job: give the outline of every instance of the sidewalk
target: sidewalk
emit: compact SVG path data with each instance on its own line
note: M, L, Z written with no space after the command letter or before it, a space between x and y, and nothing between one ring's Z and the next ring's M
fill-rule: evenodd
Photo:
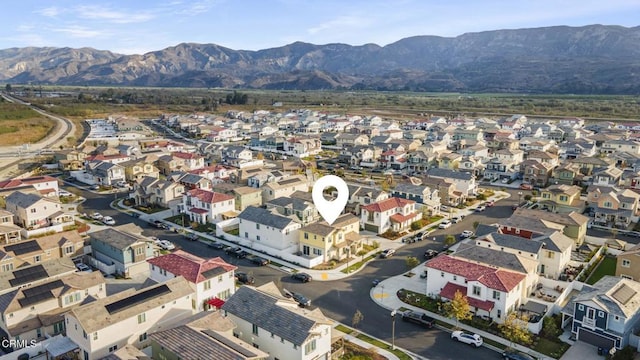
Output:
M382 307L390 311L404 308L426 313L431 317L437 320L448 324L455 325L455 320L428 311L405 303L398 298L397 294L398 290L404 289L423 294L426 292L426 288L427 280L420 278L419 274L423 273L425 262L410 271L415 274L411 277L404 276L404 274L388 278L381 282L370 290L370 296L372 300ZM517 344L511 345L509 341L498 336L483 331L459 322L458 327L464 330L476 333L486 339L489 339L507 346L512 346L518 350L529 354L541 360L550 358L542 354ZM496 351L501 352L501 350L486 343L482 345ZM445 327L439 328L446 331L452 331Z

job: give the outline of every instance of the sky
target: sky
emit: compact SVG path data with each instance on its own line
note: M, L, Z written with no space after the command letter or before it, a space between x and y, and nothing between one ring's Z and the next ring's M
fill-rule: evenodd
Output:
M0 49L32 46L71 47L75 48L88 47L124 54L139 54L162 49L185 42L211 43L237 50L258 50L283 46L298 41L320 45L332 43L359 45L374 43L383 46L411 36L426 35L453 37L470 32L552 26L558 25L579 26L597 24L633 27L640 25L640 0L356 0L128 0L101 1L91 0L59 0L53 1L17 0L3 4L0 19L4 30L0 34Z

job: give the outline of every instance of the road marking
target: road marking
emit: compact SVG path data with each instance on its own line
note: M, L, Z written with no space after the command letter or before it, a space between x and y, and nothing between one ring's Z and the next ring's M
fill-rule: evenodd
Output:
M321 273L321 279L324 280L328 280L328 274L326 273Z
M380 294L374 294L373 297L377 299L383 299L389 297L389 294L387 293L384 293Z

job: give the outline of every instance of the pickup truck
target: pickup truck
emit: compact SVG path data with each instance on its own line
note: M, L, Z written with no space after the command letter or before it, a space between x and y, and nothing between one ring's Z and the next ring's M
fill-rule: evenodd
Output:
M424 313L411 310L407 310L401 313L402 319L403 321L412 322L423 326L427 328L432 328L435 324L435 319L428 316Z

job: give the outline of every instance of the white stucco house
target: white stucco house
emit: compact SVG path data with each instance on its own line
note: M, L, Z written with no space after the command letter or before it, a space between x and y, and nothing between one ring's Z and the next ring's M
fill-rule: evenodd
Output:
M278 214L276 209L266 209L253 206L249 206L238 215L239 221L239 237L246 239L261 245L270 247L277 250L283 250L292 247L298 247L298 230L303 226L291 217Z

